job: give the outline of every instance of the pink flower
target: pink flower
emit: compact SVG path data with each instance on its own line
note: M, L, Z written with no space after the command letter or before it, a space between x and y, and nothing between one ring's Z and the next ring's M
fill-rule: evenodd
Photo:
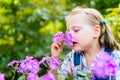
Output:
M41 61L39 63L41 64L45 62L46 61L49 66L50 69L52 70L56 70L61 63L61 60L51 57L45 56L47 57L43 57Z
M42 80L56 80L56 79L52 72L50 71L48 71L48 73L44 75Z
M21 60L20 63L19 70L18 68L18 73L23 73L28 72L26 73L35 72L37 73L40 69L39 62L37 59L33 59L33 57L31 57L27 56L25 60Z
M65 38L64 43L69 46L72 46L73 44L73 37L71 33L67 32L65 34Z
M93 73L100 78L104 78L108 76L112 76L115 75L116 71L116 66L114 58L111 56L106 52L104 53L99 57L96 57L95 62L94 60L95 66L93 68Z
M61 64L61 60L53 58L48 62L50 62L49 66L51 70L57 70L60 64Z
M0 80L5 80L4 77L5 75L2 73L0 73Z
M20 62L16 60L11 61L9 64L8 62L8 66L14 67L18 68Z
M67 32L64 34L62 33L64 32L59 32L55 34L53 38L53 42L61 42L69 46L72 46L73 44L73 38L71 33Z
M28 73L28 75L27 80L38 80L39 79L38 74L34 72L32 72Z
M62 42L64 40L64 36L63 32L59 32L55 34L53 38L53 42Z

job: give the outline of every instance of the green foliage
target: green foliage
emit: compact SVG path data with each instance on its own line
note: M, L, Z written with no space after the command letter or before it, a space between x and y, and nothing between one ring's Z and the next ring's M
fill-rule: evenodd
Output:
M107 13L106 10L108 8L113 8L118 7L119 3L120 5L120 0L90 0L95 2L92 3L95 3L91 6L97 9L103 14Z
M25 58L25 56L33 56L39 58L42 56L49 55L50 53L50 48L52 41L52 35L60 30L65 30L64 26L66 25L62 24L64 19L64 13L60 13L65 9L61 7L64 3L64 2L62 3L58 0L45 1L41 0L42 1L31 0L27 1L29 0L3 0L1 1L0 2L0 33L1 31L0 38L0 45L1 49L0 50L1 54L0 55L1 59L0 64L2 64L2 66L0 66L0 71L6 73L6 77L11 76L11 74L7 65L8 63L9 62L15 59L19 59L18 60ZM58 5L59 5L58 7L54 7ZM54 1L54 3L51 2Z
M110 13L106 15L106 19L107 19L109 23L110 21L110 25L112 28L115 38L118 42L119 44L120 42L120 26L119 28L120 24L120 5L116 8L110 8L106 10Z
M9 62L15 59L20 60L20 59L24 59L27 56L33 56L40 59L43 56L50 55L50 49L52 42L52 35L60 30L65 31L65 21L64 19L67 12L67 10L72 9L70 8L76 5L69 6L67 5L68 3L71 4L75 4L75 1L73 1L73 3L70 2L72 1L66 0L67 1L61 0L38 0L0 0L0 33L1 31L0 38L0 48L1 46L0 53L1 51L0 57L1 59L0 64L2 64L2 66L0 66L0 72L4 72L7 78L13 74L10 71L10 70L7 65Z

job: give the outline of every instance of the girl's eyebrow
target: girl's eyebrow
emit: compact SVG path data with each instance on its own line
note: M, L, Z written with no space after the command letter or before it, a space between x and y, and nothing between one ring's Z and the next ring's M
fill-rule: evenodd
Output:
M80 29L81 27L76 26L72 26L71 29ZM69 32L71 30L67 28L66 31L67 32Z
M72 29L79 28L80 28L82 27L74 26L73 25Z

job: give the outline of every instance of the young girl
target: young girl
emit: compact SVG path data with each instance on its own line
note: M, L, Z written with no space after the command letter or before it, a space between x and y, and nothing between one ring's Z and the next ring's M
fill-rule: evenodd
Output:
M108 78L97 78L96 76L95 80L120 80L120 52L116 50L120 49L119 48L117 43L113 36L110 28L106 22L104 21L103 20L102 15L96 10L91 8L87 8L81 9L80 7L76 7L70 12L66 19L67 32L69 32L72 34L73 38L73 47L72 45L73 50L68 54L67 54L66 58L63 62L61 68L59 72L59 74L65 74L62 76L62 80L65 80L71 73L74 77L74 80L78 80L78 76L80 76L77 71L79 70L83 70L86 74L90 72L93 66L95 66L93 61L97 56L101 56L105 51L109 52L114 58L116 63L117 63L117 71L116 75L107 77ZM60 58L60 51L62 51L61 43L59 42L54 42L51 47L51 49L52 57L59 58ZM103 57L105 57L104 55Z

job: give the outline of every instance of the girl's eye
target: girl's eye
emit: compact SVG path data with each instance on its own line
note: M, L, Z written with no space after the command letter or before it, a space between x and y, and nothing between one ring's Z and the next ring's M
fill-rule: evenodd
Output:
M74 32L78 32L80 30L74 30Z

